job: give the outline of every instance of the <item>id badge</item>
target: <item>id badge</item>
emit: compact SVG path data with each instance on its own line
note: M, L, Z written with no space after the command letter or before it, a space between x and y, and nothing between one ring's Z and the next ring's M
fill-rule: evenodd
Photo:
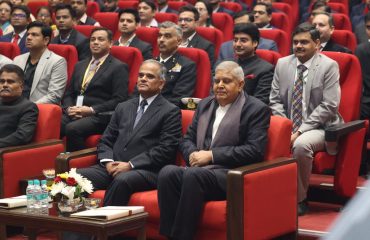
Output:
M80 95L77 97L76 106L80 107L83 106L83 102L84 96L82 95Z

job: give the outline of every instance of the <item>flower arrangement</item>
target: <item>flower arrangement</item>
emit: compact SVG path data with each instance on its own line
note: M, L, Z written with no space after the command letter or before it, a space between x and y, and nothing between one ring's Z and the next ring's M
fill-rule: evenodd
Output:
M91 181L85 178L81 175L76 172L76 168L73 168L68 172L63 173L56 176L52 185L50 188L50 194L55 198L62 198L67 197L70 201L77 198L81 198L85 193L89 194L93 192L93 187Z

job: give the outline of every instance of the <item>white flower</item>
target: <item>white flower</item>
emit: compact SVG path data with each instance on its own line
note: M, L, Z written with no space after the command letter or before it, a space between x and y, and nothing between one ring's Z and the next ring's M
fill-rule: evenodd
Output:
M90 180L89 180L85 178L83 178L80 184L79 182L80 187L81 185L82 191L84 191L90 194L93 192L93 186Z
M73 200L74 199L74 195L76 188L72 186L67 186L63 188L61 192L64 196L68 197L69 200Z
M62 182L55 183L52 185L51 190L51 194L52 196L56 196L57 194L62 192L63 188L67 185L65 183L61 181Z

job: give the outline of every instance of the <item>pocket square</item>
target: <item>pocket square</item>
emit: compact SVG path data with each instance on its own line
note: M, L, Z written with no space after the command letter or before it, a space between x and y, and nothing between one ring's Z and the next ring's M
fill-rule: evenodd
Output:
M253 74L248 74L250 75L246 75L245 78L246 79L254 79L255 77L255 75Z

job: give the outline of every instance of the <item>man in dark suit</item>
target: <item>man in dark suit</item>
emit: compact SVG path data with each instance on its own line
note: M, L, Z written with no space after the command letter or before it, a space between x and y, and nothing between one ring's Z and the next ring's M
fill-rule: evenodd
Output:
M352 26L355 27L363 21L364 17L364 15L368 13L370 8L370 0L366 0L361 3L356 5L352 7L350 18L351 18ZM351 0L350 2L352 2Z
M320 34L320 51L332 51L337 52L352 53L349 49L333 42L332 38L331 40L331 35L333 34L334 28L334 24L333 19L331 14L325 12L315 13L313 20L312 19L312 24L319 30Z
M237 167L258 162L263 160L267 138L267 132L270 120L270 110L267 105L243 92L244 78L243 70L234 62L226 61L216 66L215 81L213 88L215 95L202 100L198 106L192 123L189 127L180 145L180 150L188 167L181 167L170 165L165 167L160 171L158 179L158 200L160 212L160 234L176 240L190 240L194 239L205 201L226 199L226 178L228 170Z
M109 54L110 47L112 46L112 34L110 30L100 27L96 27L92 32L90 38L90 47L92 54L92 59L86 59L77 63L71 79L71 83L65 94L63 101L63 106L65 110L62 119L61 133L62 137L67 135L67 151L74 151L85 148L84 142L85 138L93 134L101 134L105 129L109 121L109 112L114 110L117 104L126 100L128 93L128 66Z
M140 66L137 88L140 95L138 98L131 99L118 105L107 128L102 137L101 141L98 146L98 156L99 162L97 165L84 169L79 169L78 172L92 181L95 190L103 189L107 189L104 199L104 206L126 206L132 193L140 191L155 189L157 185L157 176L159 171L163 166L174 163L178 144L181 138L181 114L179 108L167 101L160 93L165 84L165 74L166 70L163 65L154 60L147 60Z
M269 98L274 71L274 66L268 62L262 59L255 54L255 49L258 47L259 31L255 24L251 23L246 24L239 24L235 25L234 32L234 42L233 47L236 58L229 59L236 61L242 68L244 73L245 79L244 89L248 94L253 96L257 98L266 104L270 103L269 102Z
M271 5L266 3L261 2L254 5L256 6L253 7L254 21L254 22L259 28L264 29L271 29L276 28L270 24L272 17L272 7Z
M196 28L199 17L199 13L197 9L191 5L186 5L188 6L181 7L179 11L179 17L178 24L181 28L183 32L181 47L196 48L201 49L207 52L211 64L211 68L213 68L214 62L214 48L213 44L202 37L196 32Z
M168 6L168 0L157 0L158 8L158 12L163 13L171 13L178 14L178 12L177 11L173 9Z
M14 32L5 35L0 37L0 42L10 42L15 43L19 46L21 54L28 52L28 48L25 47L26 37L27 27L30 21L30 13L29 9L25 6L21 5L22 6L14 6L12 9L10 20L11 24L14 28Z
M100 26L99 22L98 22L94 19L86 15L87 7L87 0L71 0L70 4L75 11L76 13L76 21L78 25L87 25Z
M167 21L160 24L158 38L158 43L160 54L157 60L164 63L167 70L166 83L162 91L162 95L171 102L179 106L183 97L191 97L193 94L196 82L196 66L194 62L178 53L177 50L182 40L182 32L181 28L172 22Z
M56 5L55 18L57 27L59 31L59 35L54 38L50 43L57 44L65 44L72 45L76 47L78 53L78 57L79 61L83 60L90 57L91 55L89 47L89 40L85 36L74 29L74 25L76 21L76 13L74 9L69 5L63 3Z
M114 42L114 45L121 46L135 47L141 51L144 60L151 59L152 57L152 47L149 43L142 41L137 37L135 33L138 26L140 22L140 18L137 9L123 9L119 11L118 18L119 19L118 26L118 30L121 34L120 38Z
M227 59L234 58L233 40L229 40L231 41L224 42L221 46L218 58L218 62L221 62ZM236 24L240 24L253 23L254 21L254 15L250 12L244 11L243 11L236 13L234 16L234 27ZM257 49L263 49L270 50L278 52L278 49L276 44L275 41L268 39L260 37Z
M29 143L33 137L37 122L38 116L38 109L35 103L28 100L22 96L22 93L24 81L24 74L22 69L16 65L8 64L0 69L0 148L25 144Z

